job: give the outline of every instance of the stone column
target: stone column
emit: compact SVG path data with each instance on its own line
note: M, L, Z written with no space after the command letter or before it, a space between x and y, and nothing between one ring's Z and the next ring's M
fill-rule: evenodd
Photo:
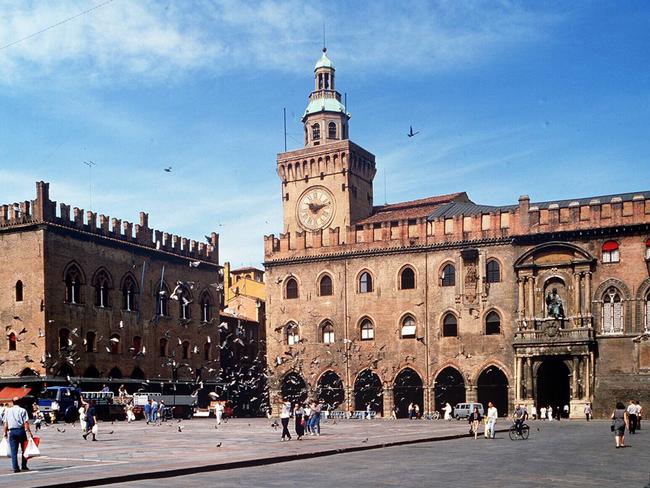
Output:
M517 280L518 284L518 318L520 322L519 326L521 327L521 322L524 318L525 296L525 287L524 278L520 278Z
M534 395L533 388L533 362L532 358L526 358L526 398L532 399Z
M592 275L589 271L585 273L585 314L591 317L591 303L592 299L591 292L591 281Z
M572 392L571 399L575 400L579 398L578 383L578 374L579 362L577 357L573 357L572 362L573 365L572 370L572 386L571 384Z
M574 289L573 306L574 326L580 326L579 316L581 315L580 298L581 275L578 271L573 274L574 282Z
M515 401L520 402L523 396L522 393L522 387L523 381L522 374L523 358L519 357L514 358L516 362L515 375L515 383L516 387L515 392Z
M391 412L393 408L394 404L394 389L390 386L384 386L383 391L383 412L377 412L377 415L381 413L384 418L390 418Z
M476 385L470 385L466 386L466 402L477 402L478 397L477 393L477 389Z
M591 394L591 355L586 356L584 361L585 365L585 373L583 381L585 386L585 397L590 400Z
M534 302L535 294L535 280L534 276L527 277L528 289L528 295L527 314L531 322L535 316L535 306Z
M345 388L345 395L346 399L345 403L347 407L347 412L351 411L354 407L355 401L354 394L354 390L352 387L348 386L346 387Z

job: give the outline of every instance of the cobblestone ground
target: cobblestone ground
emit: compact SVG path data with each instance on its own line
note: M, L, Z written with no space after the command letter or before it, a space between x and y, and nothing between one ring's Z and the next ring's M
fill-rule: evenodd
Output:
M351 452L307 459L299 458L321 451L378 446L389 442L436 438L468 433L465 422L425 421L341 421L324 424L321 438L309 437L301 441L279 442L280 430L275 431L267 419L235 419L215 430L213 419L196 419L157 427L136 423L102 424L98 442L82 441L79 429L68 426L51 427L42 432L44 456L31 461L29 473L12 474L7 458L4 472L0 469L0 486L65 486L77 481L90 481L145 472L168 474L173 469L223 465L235 461L294 456L296 460L274 464L115 484L110 486L148 487L159 486L285 487L305 484L311 487L340 486L368 487L385 486L433 486L456 485L466 487L646 487L650 471L650 431L643 430L625 440L630 448L615 450L608 422L565 421L548 423L532 422L531 437L526 441L510 441L506 433L500 433L495 440L462 438Z

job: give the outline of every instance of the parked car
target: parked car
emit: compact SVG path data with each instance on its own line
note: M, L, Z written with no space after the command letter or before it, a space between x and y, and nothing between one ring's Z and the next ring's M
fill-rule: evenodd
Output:
M472 412L473 412L475 407L477 407L480 414L482 417L484 414L484 408L481 403L473 402L469 402L467 403L460 403L455 406L453 416L458 420L463 419L467 419Z

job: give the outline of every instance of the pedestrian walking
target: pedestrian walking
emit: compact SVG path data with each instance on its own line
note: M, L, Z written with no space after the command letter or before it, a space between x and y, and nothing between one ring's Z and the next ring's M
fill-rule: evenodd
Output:
M414 406L414 414L416 419L419 419L420 417L420 409L419 404L415 403Z
M305 433L311 435L312 430L311 432L312 412L311 405L308 401L303 409L304 411L305 427Z
M80 425L82 432L86 431L87 424L86 419L86 408L85 404L83 404L79 407L78 411L80 423Z
M549 405L547 408L547 418L549 421L553 421L553 408Z
M570 409L568 404L565 404L563 408L564 416L564 418L568 419L569 417L569 415Z
M537 418L538 413L537 411L537 407L533 404L531 408L531 416L533 420L536 420Z
M221 401L217 401L215 405L215 418L216 416L217 425L221 425L224 411L224 406L222 402Z
M490 438L495 439L495 430L498 416L498 412L496 407L494 406L492 402L488 402L488 406L487 417L488 418L486 428L486 433Z
M86 431L82 436L86 441L88 435L92 435L92 441L96 441L96 435L98 431L96 413L95 401L91 400L88 408L86 412Z
M21 471L29 471L27 464L27 459L24 453L25 447L28 437L33 439L33 435L30 429L29 422L28 412L18 404L20 398L14 397L12 401L13 405L11 408L5 410L4 415L4 422L3 434L10 446L12 467L15 474ZM18 450L19 446L22 454L21 468L18 467Z
M613 412L611 417L612 421L611 429L615 437L616 448L622 448L626 447L624 437L626 426L629 430L629 419L627 410L622 402L618 402L614 411Z
M371 404L367 402L365 414L365 419L370 420L371 420Z
M633 400L630 400L626 410L627 411L629 427L628 427L630 434L635 434L637 425L636 405Z
M147 402L144 406L144 416L147 424L149 424L151 415L151 406L152 400L150 397Z
M398 408L395 404L391 410L390 419L392 420L396 420L397 418Z
M408 406L408 417L409 419L413 419L414 415L414 407L413 403L410 403Z
M291 436L288 427L289 422L291 415L291 403L287 401L284 401L282 407L280 417L283 430L282 431L282 436L281 440L283 441L287 440L291 440Z
M643 409L638 400L635 401L637 413L637 430L641 430L641 424Z
M546 420L546 407L541 407L540 410L540 420Z
M444 410L444 419L449 421L452 420L452 410L453 410L450 404L447 402L443 410Z
M592 416L592 411L591 404L588 402L587 402L584 407L584 412L586 420L586 421L590 421Z
M478 409L478 407L474 407L474 411L468 416L468 421L470 425L470 433L473 433L475 440L477 439L479 426L482 419L482 417Z
M312 426L312 431L314 435L319 436L321 431L320 427L322 404L319 400L319 402L315 402L314 407L312 408L314 419Z
M301 440L305 433L305 425L304 410L301 404L297 403L294 408L295 428L296 433L297 437L297 440Z
M127 423L129 423L135 420L135 415L133 411L133 405L131 401L129 401L129 402L126 406L126 417Z
M158 402L154 399L153 398L151 404L150 423L156 424L156 422L158 414L159 406Z

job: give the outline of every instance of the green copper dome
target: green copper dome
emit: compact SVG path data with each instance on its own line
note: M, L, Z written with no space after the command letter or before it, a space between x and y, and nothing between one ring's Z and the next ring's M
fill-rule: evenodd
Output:
M337 100L333 98L318 98L310 101L306 110L304 114L303 113L303 118L310 114L320 112L332 112L345 113L345 109L342 103Z

